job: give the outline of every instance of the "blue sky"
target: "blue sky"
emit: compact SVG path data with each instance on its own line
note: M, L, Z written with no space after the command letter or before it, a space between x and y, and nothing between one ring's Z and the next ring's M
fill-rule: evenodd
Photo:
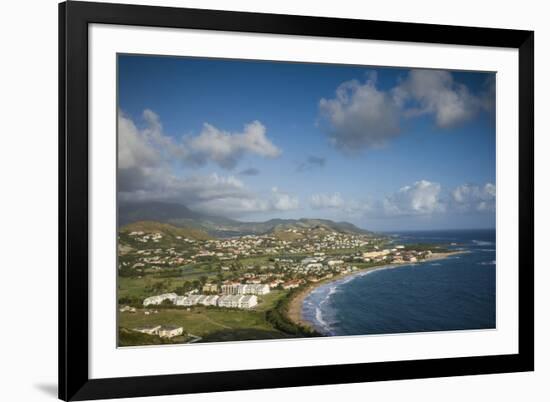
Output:
M495 156L494 75L489 73L459 72L354 66L121 55L118 60L119 134L119 196L127 200L162 200L181 203L199 211L249 221L282 218L316 217L349 221L367 229L392 230L495 227Z

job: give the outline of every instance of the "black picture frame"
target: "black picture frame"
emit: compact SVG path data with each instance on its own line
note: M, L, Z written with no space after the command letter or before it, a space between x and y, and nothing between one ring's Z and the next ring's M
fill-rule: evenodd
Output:
M70 1L59 5L59 398L65 400L82 400L299 386L527 371L534 371L534 32L530 31L344 19L192 9ZM88 322L88 263L89 259L88 212L88 26L93 23L140 26L297 35L512 48L519 50L519 257L518 264L519 286L519 342L517 354L305 367L99 379L89 379Z

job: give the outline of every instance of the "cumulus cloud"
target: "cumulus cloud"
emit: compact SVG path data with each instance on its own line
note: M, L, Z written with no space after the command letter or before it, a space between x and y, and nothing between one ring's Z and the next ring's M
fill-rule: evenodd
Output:
M491 183L486 183L485 185L481 186L473 184L465 184L457 187L451 191L451 200L452 204L457 210L466 212L469 211L494 211L496 202L496 186Z
M185 159L199 165L202 165L209 161L213 161L221 167L228 169L234 168L241 157L246 153L253 154L268 158L275 158L281 155L281 150L274 145L266 136L266 127L258 121L245 125L243 132L237 133L233 133L221 130L208 123L204 124L200 135L188 138L185 142L188 152Z
M275 188L266 196L262 197L248 189L242 181L232 175L226 176L215 173L207 175L185 170L190 165L201 165L211 161L223 168L233 168L244 154L253 154L269 158L278 156L281 151L271 143L265 134L266 129L260 122L249 123L241 133L230 133L219 130L213 126L206 124L202 132L196 137L186 137L179 142L164 134L160 117L151 110L144 110L142 117L145 126L140 128L128 117L120 112L118 118L118 168L117 172L118 194L121 201L170 201L184 204L196 210L217 214L237 216L244 213L295 209L300 205L297 198ZM253 175L258 173L257 169L249 168L240 173L244 175ZM176 168L178 164L183 166L184 170Z
M353 153L366 148L378 148L384 146L388 140L398 135L400 131L399 125L400 113L399 107L388 92L377 89L375 77L373 75L363 84L356 80L348 81L341 84L336 90L335 98L331 99L321 98L319 105L321 114L328 124L327 128L330 141L337 148L347 152Z
M394 89L394 93L397 97L398 102L404 102L409 99L413 99L418 106L413 106L405 110L406 115L411 116L426 114L432 114L438 126L444 128L456 126L472 118L479 110L482 105L480 98L473 95L465 85L456 82L448 71L438 70L411 70L407 77L399 86Z
M246 189L242 182L232 176L221 176L215 173L208 175L195 175L184 177L176 176L166 169L159 168L144 171L144 180L140 182L140 186L135 188L119 189L119 197L124 201L175 201L190 205L199 202L222 198L252 198L253 196Z
M287 193L280 191L277 187L273 187L272 190L271 201L272 209L275 210L283 211L297 209L299 206L299 201L297 197L294 197Z
M344 217L351 217L368 219L373 218L426 217L445 214L472 214L494 212L495 208L496 186L490 182L484 185L466 184L450 189L444 188L438 183L423 179L402 187L396 191L380 198L375 199L369 198L359 200L343 197L340 192L328 193L317 193L310 196L308 205L315 210L324 210L331 213L337 213Z
M464 184L452 189L442 189L441 184L425 180L421 180L410 185L404 186L396 192L385 197L378 208L372 209L376 214L386 216L399 216L430 215L440 213L465 213L488 212L495 210L496 188L494 184L488 183L484 185Z
M118 168L125 169L134 168L140 166L146 167L156 165L161 157L154 147L150 146L145 135L138 130L133 121L120 112L118 118Z
M383 210L386 215L394 216L399 215L427 215L445 211L445 205L441 198L441 188L440 184L431 182L426 180L420 180L411 185L405 186L395 193L388 196L383 200Z
M436 125L441 128L453 128L470 120L482 111L494 113L495 95L495 75L488 76L482 91L476 94L472 93L467 86L456 81L450 72L441 70L413 70L392 88L385 90L377 88L376 74L371 73L363 84L357 80L348 81L338 85L334 98L330 99L322 98L319 103L320 114L326 124L325 129L332 144L337 148L350 153L355 153L368 149L383 147L391 140L400 135L402 120L409 119L424 115L432 116Z
M345 204L344 200L340 194L340 193L336 192L331 194L313 194L310 199L310 206L315 209L336 208L343 208Z
M350 219L359 218L367 214L371 216L376 212L380 212L379 203L370 198L362 199L344 198L338 191L333 193L319 193L311 195L309 201L309 206L315 210L324 210L331 215L335 213L342 217L338 219Z
M253 213L269 211L270 209L270 205L268 201L255 198L250 199L246 198L221 198L217 199L209 200L193 206L191 206L194 210L208 214L215 215L220 215L221 212L226 217L232 217L236 218Z
M139 188L135 188L130 191L119 189L119 197L121 201L167 201L181 203L194 210L216 215L232 216L237 217L245 214L272 211L285 211L299 208L299 202L298 198L277 188L273 188L267 196L263 197L247 188L243 182L233 176L222 176L215 173L208 175L195 175L183 177L174 175L165 170L148 170L145 175L145 180L141 181Z
M193 206L196 210L212 214L219 214L222 210L225 216L230 216L237 217L248 214L261 212L278 211L287 211L299 208L299 199L275 187L271 189L271 194L266 198L254 196L249 197L245 196L239 197L232 196L228 197L223 197L207 200Z
M178 140L164 133L163 127L159 116L151 110L147 109L142 113L142 118L145 125L142 129L138 129L133 121L120 112L119 117L119 167L123 169L131 166L142 166L152 163L158 163L160 158L170 162L178 162L184 165L201 166L211 161L224 169L233 169L241 158L247 154L270 158L276 158L283 152L272 143L266 134L267 129L260 121L254 121L245 125L242 132L230 132L219 129L206 122L198 136L187 136Z
M150 143L145 133L137 128L133 121L120 112L118 118L118 166L117 173L118 187L120 191L131 191L141 188L159 169L163 162L163 158L160 151Z

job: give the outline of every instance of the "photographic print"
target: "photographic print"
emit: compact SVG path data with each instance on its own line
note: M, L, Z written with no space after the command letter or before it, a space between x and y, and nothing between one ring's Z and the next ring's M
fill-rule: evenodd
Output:
M367 66L118 54L117 167L117 315L118 347L341 336L399 334L439 331L491 330L496 328L496 168L495 73L409 68L397 66Z

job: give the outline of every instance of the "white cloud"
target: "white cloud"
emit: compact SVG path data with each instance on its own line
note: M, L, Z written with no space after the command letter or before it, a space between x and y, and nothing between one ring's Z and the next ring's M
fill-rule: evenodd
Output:
M445 205L442 201L440 196L441 190L440 184L427 181L428 180L420 180L409 186L404 186L395 193L388 196L383 200L383 210L385 214L390 216L403 215L427 215L445 211Z
M221 130L206 122L199 136L187 138L185 142L188 152L186 159L200 165L204 164L209 161L212 161L224 168L230 169L236 166L239 159L246 153L253 154L269 158L275 158L281 155L281 150L274 145L266 136L266 128L258 120L246 125L242 133L232 133Z
M495 211L496 195L496 188L494 184L490 183L487 183L482 186L471 184L465 184L457 187L451 191L451 201L453 205L457 210L465 212L472 211Z
M154 147L151 147L141 131L138 130L133 121L121 113L119 113L118 118L118 167L121 169L127 169L139 167L153 166L159 163L160 156Z
M310 206L315 209L336 208L343 208L345 205L344 199L341 197L340 193L337 192L332 194L313 194L310 199Z
M185 165L202 165L210 161L226 169L234 167L245 154L253 154L270 158L277 157L281 152L265 135L266 129L261 123L256 121L245 126L243 133L231 133L222 131L206 123L203 130L197 137L186 137L179 142L164 134L162 124L158 115L150 110L144 110L142 117L145 124L141 129L129 118L120 112L118 118L119 130L118 143L118 165L117 178L120 201L168 201L181 203L193 209L219 215L238 215L246 213L279 210L286 210L298 208L298 198L274 188L265 198L247 189L243 182L232 175L225 176L214 173L209 175L189 173L185 175L175 168L175 162ZM250 169L243 174L257 174L258 170Z
M175 176L168 171L160 169L158 170L147 170L139 187L129 190L119 190L120 201L169 201L183 204L194 210L216 215L231 216L239 216L251 213L274 211L285 211L299 208L299 199L274 187L267 197L263 197L253 192L245 186L243 182L233 176L221 176L215 173L208 175L196 175L184 177Z
M243 131L234 133L221 130L208 123L204 123L202 130L198 136L187 136L178 141L164 133L160 118L153 110L145 109L142 115L145 127L139 130L133 121L119 112L119 167L123 169L133 167L142 167L160 163L161 158L170 163L178 162L184 165L201 166L209 162L214 163L223 168L228 169L234 168L242 157L247 154L270 158L277 158L283 152L274 145L266 135L266 128L259 120L245 125Z
M180 177L173 174L167 169L160 168L156 169L148 169L143 172L143 179L136 188L120 189L119 195L123 201L148 201L155 200L174 201L186 204L193 204L198 202L221 198L250 198L253 196L247 192L243 183L232 176L224 177L215 173L208 175L195 175L184 177Z
M356 80L344 82L336 90L336 97L332 99L321 99L319 105L321 114L329 124L328 132L331 143L339 149L353 153L366 148L375 148L384 146L388 140L399 135L399 109L397 105L389 94L376 88L375 76L372 76L363 84Z
M455 126L472 118L479 110L482 105L480 99L473 95L466 86L455 81L451 73L441 70L411 70L406 79L393 90L398 102L404 102L409 99L415 100L418 105L405 109L405 115L412 116L427 114L433 114L437 125L444 128Z
M269 204L266 200L242 198L233 198L229 197L227 198L222 198L205 201L195 205L191 205L192 208L201 212L213 215L222 215L226 217L238 217L253 213L269 211Z
M190 204L195 210L217 215L222 211L225 216L239 217L244 215L262 212L277 211L285 211L299 209L299 202L298 198L281 191L274 187L270 195L266 198L259 197L250 193L242 196L229 196L206 200L195 204Z
M163 164L163 157L160 151L156 147L152 146L144 131L140 131L136 126L133 121L120 112L118 118L118 161L117 178L119 191L132 191L141 188L149 179Z
M449 128L457 126L473 118L481 111L494 113L495 85L494 76L488 76L481 93L473 94L465 85L455 81L451 73L441 70L416 70L412 69L404 79L388 90L378 89L376 83L376 74L370 73L364 84L356 80L344 82L337 87L335 97L331 99L321 98L319 105L320 113L327 125L326 129L331 143L337 148L350 153L356 153L366 149L379 148L384 146L392 139L401 134L400 126L401 120L426 115L433 116L436 125L441 128Z
M443 191L440 184L426 180L421 180L409 185L401 188L397 192L385 197L381 205L381 210L378 208L373 211L383 215L390 216L431 215L438 213L466 213L495 211L496 189L494 184L488 183L482 186L473 184L464 184L451 190Z
M424 217L428 218L435 215L448 215L495 212L496 186L490 183L483 185L464 184L453 189L445 189L438 183L423 179L402 187L397 191L377 199L367 198L359 200L343 197L339 192L331 193L317 193L310 196L309 201L310 207L315 210L323 210L331 214L337 213L340 219L352 218L375 219L406 217Z
M332 215L337 219L356 219L366 215L367 214L371 215L381 209L377 208L380 204L369 198L363 199L344 198L338 191L334 193L319 193L311 195L309 202L310 207L315 210L325 210L321 213Z
M282 192L276 187L273 187L271 197L271 209L276 210L283 211L297 209L299 206L299 201L297 197L292 196L288 193Z

